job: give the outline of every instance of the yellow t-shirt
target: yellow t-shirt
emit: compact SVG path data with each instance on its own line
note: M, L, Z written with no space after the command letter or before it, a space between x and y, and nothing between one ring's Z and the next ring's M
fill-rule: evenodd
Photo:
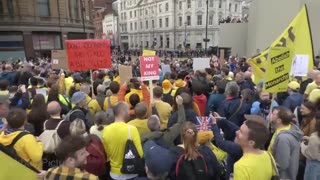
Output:
M274 173L273 168L272 161L270 155L265 151L264 150L262 154L258 154L244 153L240 160L237 161L234 165L234 174L233 179L236 180L270 180Z
M268 148L268 152L272 154L274 142L278 134L282 131L286 131L290 129L291 127L291 125L286 126L281 128L278 128L273 135Z
M320 88L320 86L319 86L314 82L308 84L304 93L305 94L309 95L312 91L313 90L317 88Z
M146 133L150 132L150 129L148 128L147 121L149 120L145 119L136 119L129 121L127 124L134 126L137 128L140 135L141 136Z
M169 104L160 100L155 100L155 106L158 112L159 117L161 125L161 129L163 129L167 128L167 125L169 117L171 116L172 108Z
M109 106L108 99L110 98L110 102L111 106L114 106L117 102L118 104L119 99L118 101L118 96L114 95L111 95L110 97L106 97L104 101L104 110L106 110L110 108Z
M140 100L141 103L143 100L143 95L142 90L131 88L130 92L129 93L125 95L125 100L129 105L130 103L130 101L129 100L131 95L133 94L137 94L139 96Z
M309 95L308 98L308 100L312 102L316 102L320 97L320 89L313 89Z
M122 166L125 148L129 135L129 128L130 130L131 138L141 158L142 156L143 158L143 150L142 148L140 136L138 131L136 127L127 124L123 122L114 122L103 129L102 136L102 141L107 155L110 160L111 168L111 173L115 174L120 175L122 174L120 170Z

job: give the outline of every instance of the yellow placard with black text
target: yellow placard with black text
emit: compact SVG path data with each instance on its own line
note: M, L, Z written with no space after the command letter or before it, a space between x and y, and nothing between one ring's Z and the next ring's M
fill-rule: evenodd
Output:
M312 41L310 27L308 19L307 8L305 5L285 30L267 49L256 56L252 58L247 61L251 67L253 72L254 78L253 80L255 84L259 83L265 77L266 69L266 64L267 62L269 49L272 47L286 47L292 49L292 55L301 54L308 55L309 57L308 69L311 70L314 66L314 57Z
M289 48L281 47L271 47L269 50L268 58L266 64L267 62L267 67L265 75L264 92L275 93L280 92L284 92L287 90L287 86L289 82L291 65L292 64L293 50Z
M142 56L151 56L156 55L156 51L150 50L148 50L144 49L142 54L144 55Z

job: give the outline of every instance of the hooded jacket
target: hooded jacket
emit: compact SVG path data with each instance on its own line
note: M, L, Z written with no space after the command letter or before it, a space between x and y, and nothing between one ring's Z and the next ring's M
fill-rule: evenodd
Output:
M207 97L203 94L199 95L197 95L193 96L193 101L198 105L200 112L201 116L204 116L205 114L207 102Z
M290 129L289 130L280 132L277 136L274 142L273 149L273 155L277 164L279 172L280 178L283 179L296 179L297 174L298 172L299 164L300 146L300 142L303 136L302 132L297 126L292 124Z
M1 75L1 79L4 79L9 81L9 86L12 86L17 85L16 78L16 72L2 72Z
M40 170L42 169L42 164L43 146L41 142L37 142L36 138L31 134L27 134L19 139L14 146L13 146L18 156L22 158L24 160L28 162L34 167ZM14 139L21 131L15 131L8 134L6 134L3 131L0 135L0 144L7 146L11 144Z

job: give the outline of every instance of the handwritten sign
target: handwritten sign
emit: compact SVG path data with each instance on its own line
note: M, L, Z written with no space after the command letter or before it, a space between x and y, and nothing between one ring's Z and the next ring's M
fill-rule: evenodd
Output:
M66 52L65 50L53 50L51 51L52 67L54 69L62 69L67 70L68 68L68 64Z
M309 55L305 54L307 55L295 55L291 66L291 70L290 75L293 76L298 77L302 77L307 76L309 64Z
M144 56L148 56L151 55L149 56L156 55L156 51L150 50L148 50L144 49L143 52L142 56L143 55Z
M159 68L158 57L156 56L141 56L140 58L139 56L140 63L141 79L142 81L149 80L159 80L159 74L160 76Z
M132 74L132 66L119 65L118 70L119 68L119 74L121 82L122 85L125 82L129 82L132 77L133 77Z
M210 67L210 58L193 58L193 70L195 71L200 70L204 70L206 68Z
M66 43L67 50L68 64L69 70L73 70L78 71L93 69L110 68L112 67L111 59L110 46L110 40L106 39L101 39L103 40L67 40Z

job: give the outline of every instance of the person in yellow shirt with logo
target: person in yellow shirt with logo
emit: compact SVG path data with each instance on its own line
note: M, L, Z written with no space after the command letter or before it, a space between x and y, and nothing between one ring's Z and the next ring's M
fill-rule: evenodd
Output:
M269 132L266 125L265 121L263 119L253 118L245 118L247 119L236 133L235 143L239 144L243 152L243 156L234 164L234 169L233 180L270 180L275 174L275 169L274 160L271 154L266 151L262 150L261 149L267 141L269 136ZM230 178L232 179L232 174Z

